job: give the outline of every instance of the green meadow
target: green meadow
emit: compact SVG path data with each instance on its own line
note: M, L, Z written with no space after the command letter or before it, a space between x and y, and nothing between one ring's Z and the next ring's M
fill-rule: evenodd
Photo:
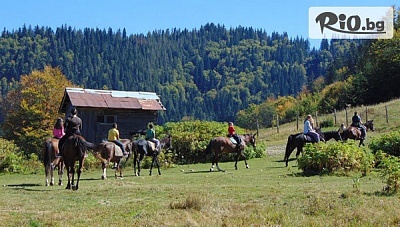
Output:
M95 169L83 172L79 184L79 191L65 190L67 177L64 173L64 186L45 186L43 170L36 175L0 174L0 226L400 226L400 198L398 194L388 196L382 192L386 182L380 177L380 170L376 169L365 176L360 173L304 176L298 168L293 151L288 168L283 161L284 149L288 134L302 130L302 119L298 130L296 122L288 123L275 128L260 129L258 142L266 145L266 157L248 160L250 168L246 169L243 160L238 163L238 170L234 170L234 162L224 162L219 165L225 172L210 172L211 163L187 165L178 165L161 169L162 175L148 176L149 170L143 168L141 177L133 176L132 163L124 169L124 179L114 178L114 170L108 169L108 180L101 180L101 169ZM374 119L376 131L368 133L366 144L373 138L393 130L398 130L400 125L399 114L400 100L393 101L369 107L349 108L348 113L350 118L354 111L360 112L363 118ZM345 122L345 111L337 112L337 122ZM319 122L328 119L335 115L331 114L318 117ZM336 126L322 130L335 130Z

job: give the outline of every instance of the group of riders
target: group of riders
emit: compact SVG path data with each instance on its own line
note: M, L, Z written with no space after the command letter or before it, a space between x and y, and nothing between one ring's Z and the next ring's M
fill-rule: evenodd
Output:
M57 155L58 159L62 157L63 144L68 137L75 135L81 135L82 121L80 117L78 117L78 112L76 108L71 108L71 116L67 117L65 123L62 118L58 118L54 126L53 131L53 138L59 139L58 146L59 153ZM121 148L124 156L128 155L123 144L120 139L120 135L117 123L113 123L112 128L108 132L108 141L114 143ZM148 128L146 132L146 140L153 142L157 151L161 150L160 149L160 141L156 137L154 126L152 123L149 123Z
M309 136L311 138L311 142L315 142L324 141L324 137L323 139L320 134L317 132L313 126L314 125L314 121L311 115L307 115L307 116L304 122L304 129L303 133L305 136ZM352 118L352 122L350 126L358 128L361 132L361 137L359 139L364 140L366 136L366 128L362 123L361 118L356 111L354 114ZM346 129L346 127L344 123L342 123L338 131L341 135Z

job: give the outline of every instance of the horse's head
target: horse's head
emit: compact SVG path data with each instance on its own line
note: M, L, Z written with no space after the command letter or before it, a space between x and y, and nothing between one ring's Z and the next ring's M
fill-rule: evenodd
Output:
M368 131L368 129L372 131L376 130L374 128L374 121L372 120L367 121L365 124L364 124L367 129Z
M172 139L171 135L169 135L166 137L161 139L160 142L161 148L165 149L166 150L171 150L172 148Z
M247 134L243 135L244 142L247 144L251 144L255 149L256 145L256 134L258 133L253 134L255 135L249 134Z

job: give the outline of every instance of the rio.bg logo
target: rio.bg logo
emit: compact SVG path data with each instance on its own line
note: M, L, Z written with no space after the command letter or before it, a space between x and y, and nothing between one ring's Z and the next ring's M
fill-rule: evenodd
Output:
M309 10L309 36L313 39L323 39L321 38L334 39L389 39L393 37L393 7L311 7Z

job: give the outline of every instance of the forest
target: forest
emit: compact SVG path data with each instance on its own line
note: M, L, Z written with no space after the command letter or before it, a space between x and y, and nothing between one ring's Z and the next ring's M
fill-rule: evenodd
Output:
M290 37L285 33L281 34L247 27L227 28L223 25L210 23L193 30L181 29L159 30L143 34L126 34L126 30L98 29L88 28L81 30L64 25L53 31L50 27L27 26L11 31L4 29L0 37L0 101L6 99L9 91L18 86L20 77L29 74L35 70L42 70L47 66L59 68L66 78L74 84L85 88L156 92L168 110L160 114L159 123L189 119L194 120L233 121L245 113L257 111L264 105L268 109L273 109L263 121L263 125L271 124L272 115L280 115L283 120L292 118L294 114L302 114L315 111L328 112L334 108L343 109L346 104L359 105L381 102L399 96L399 46L398 17L395 16L395 38L388 40L322 40L319 48L311 48L308 40L301 37ZM285 104L297 107L290 110L279 110L279 106ZM3 122L5 113L2 105L0 110ZM313 102L309 106L303 102Z
M325 77L328 82L339 79L326 76L329 70L338 69L346 65L350 71L354 70L361 52L362 42L345 40L322 41L320 49L310 49L309 40L300 37L290 38L287 34L269 33L251 28L241 27L228 29L221 25L216 25L211 23L190 31L177 29L154 31L147 34L128 35L125 30L120 31L92 29L77 30L69 26L62 26L54 31L50 27L26 26L14 31L3 30L0 39L0 83L1 95L3 99L12 88L17 85L20 77L29 74L34 70L41 70L46 66L59 67L68 80L77 85L92 89L106 89L136 91L150 91L159 94L163 103L167 107L167 111L161 115L160 122L177 121L187 118L221 121L234 121L237 111L248 108L250 104L260 104L268 98L276 98L280 96L296 95L306 88L312 89L313 82L320 77ZM339 59L333 64L334 59Z

